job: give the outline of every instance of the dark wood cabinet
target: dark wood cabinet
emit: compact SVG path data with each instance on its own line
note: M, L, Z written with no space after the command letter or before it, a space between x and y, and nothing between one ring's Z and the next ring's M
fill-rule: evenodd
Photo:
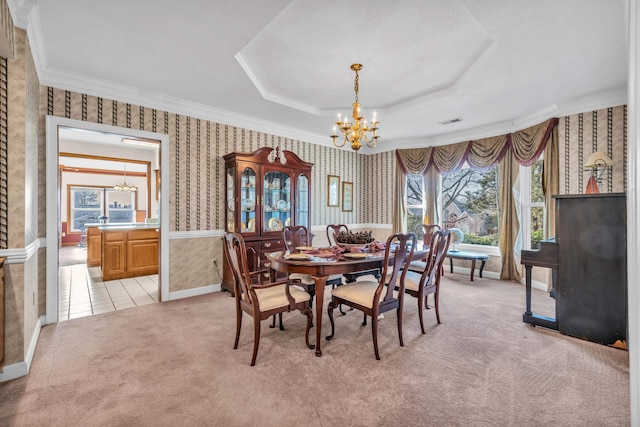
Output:
M226 176L225 231L241 233L250 251L248 259L256 269L265 265L265 253L284 249L284 243L282 239L282 228L287 225L303 225L309 228L311 200L310 196L312 164L302 160L294 152L277 148L263 147L252 153L233 152L224 156ZM234 283L233 276L225 256L223 272L222 288L233 293Z
M556 239L558 247L558 283L556 295L556 307L558 328L561 333L608 345L620 345L626 342L627 330L627 265L626 224L626 198L624 193L599 193L601 194L556 196Z

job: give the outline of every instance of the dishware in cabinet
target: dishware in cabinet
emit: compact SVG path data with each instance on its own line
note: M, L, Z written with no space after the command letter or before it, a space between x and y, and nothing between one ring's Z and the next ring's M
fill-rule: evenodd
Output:
M252 153L233 152L224 156L226 176L225 183L225 231L242 233L249 251L255 251L255 265L248 267L256 269L268 267L264 265L265 253L283 249L282 230L285 225L303 225L310 228L310 181L312 164L304 161L291 151L263 147ZM225 256L222 287L233 292L233 278Z

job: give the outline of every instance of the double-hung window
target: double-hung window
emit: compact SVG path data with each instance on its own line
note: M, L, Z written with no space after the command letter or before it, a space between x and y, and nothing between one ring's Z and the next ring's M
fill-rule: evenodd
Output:
M543 161L541 156L535 163L528 167L520 166L520 191L521 209L520 216L522 240L522 245L521 249L530 250L534 250L539 248L539 243L544 237L544 229L546 213L542 183Z
M442 225L444 229L455 228L460 229L464 235L463 243L490 246L498 246L499 242L498 231L498 190L497 167L485 170L474 169L465 164L461 169L451 174L444 175L442 181Z
M414 231L416 226L423 223L426 211L423 175L415 174L408 174L406 181L406 202L407 214L406 219L407 225L406 230L410 232Z

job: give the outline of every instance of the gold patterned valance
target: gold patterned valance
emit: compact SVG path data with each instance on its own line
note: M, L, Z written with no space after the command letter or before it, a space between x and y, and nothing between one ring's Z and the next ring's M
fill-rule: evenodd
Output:
M525 166L531 165L542 153L554 127L558 122L558 118L553 118L545 122L516 132L503 135L442 146L403 150L397 150L396 155L400 167L405 174L425 174L432 166L440 173L450 173L460 169L466 161L473 167L482 169L497 165L510 149L517 162Z

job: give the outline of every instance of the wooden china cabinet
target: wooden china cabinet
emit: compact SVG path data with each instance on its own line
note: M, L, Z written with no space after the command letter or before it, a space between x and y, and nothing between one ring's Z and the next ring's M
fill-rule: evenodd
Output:
M263 147L252 153L233 152L224 156L226 176L225 183L226 196L225 209L225 231L241 233L247 246L250 267L256 268L265 267L265 253L284 249L284 242L282 238L282 228L287 225L303 225L310 228L310 201L311 171L313 164L303 161L293 152L277 148ZM234 283L233 275L225 254L223 274L222 288L233 293Z

